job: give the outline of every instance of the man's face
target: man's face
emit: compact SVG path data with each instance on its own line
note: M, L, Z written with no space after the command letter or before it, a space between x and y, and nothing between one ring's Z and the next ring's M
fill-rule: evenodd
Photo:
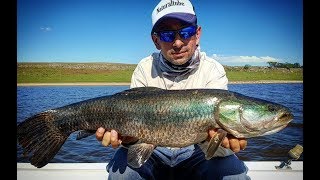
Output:
M191 37L192 38L185 39L181 38L177 33L173 42L165 42L161 40L160 40L159 36L155 35L152 35L152 37L153 41L156 46L157 49L161 50L163 56L170 62L175 65L181 65L186 63L193 55L199 43L201 32L201 27L197 27L196 34ZM186 27L186 25L183 25L179 20L173 19L168 19L163 22L158 26L160 31L169 30L179 30Z

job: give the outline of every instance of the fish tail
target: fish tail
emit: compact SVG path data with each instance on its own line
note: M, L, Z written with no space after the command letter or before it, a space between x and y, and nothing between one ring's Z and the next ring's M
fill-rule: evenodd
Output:
M23 153L25 156L32 152L32 155L29 160L30 160L31 164L39 168L45 166L55 156L70 134L71 133L66 133L60 130L54 123L59 120L54 114L49 111L47 112L40 113L29 118L24 121L17 126L17 139L19 144L24 148Z

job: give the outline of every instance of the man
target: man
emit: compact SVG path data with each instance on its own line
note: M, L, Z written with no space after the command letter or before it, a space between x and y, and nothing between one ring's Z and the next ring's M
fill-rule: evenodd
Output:
M199 44L201 33L201 27L197 25L197 18L192 4L187 0L161 0L152 13L152 21L153 27L151 31L152 39L156 47L160 52L155 53L141 60L134 71L132 76L130 88L149 86L157 87L170 90L175 89L206 88L227 89L228 80L223 66L211 58L207 57L205 53L201 52ZM247 175L247 166L235 156L234 152L238 152L246 147L247 140L228 136L223 142L212 159L206 160L202 151L198 145L192 145L187 147L181 148L157 147L147 162L139 168L133 168L127 165L127 149L122 147L117 150L114 156L108 165L109 179L250 179ZM122 144L131 142L132 138L128 137L120 137L116 131L106 132L103 128L99 128L96 133L97 139L102 141L103 145L107 146L111 144L115 148ZM217 129L213 129L208 132L210 137L216 133Z

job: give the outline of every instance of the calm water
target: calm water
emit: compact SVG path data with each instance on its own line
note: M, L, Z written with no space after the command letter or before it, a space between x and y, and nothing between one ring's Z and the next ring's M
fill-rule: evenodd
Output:
M280 161L287 157L287 152L297 144L303 145L303 84L300 83L296 84L235 84L229 85L229 90L238 92L242 94L275 102L286 106L291 109L294 115L294 120L284 129L276 134L248 139L248 144L246 149L237 154L240 159L250 161L264 160L269 161L275 160ZM54 87L17 87L17 123L34 114L48 109L63 106L72 103L87 99L104 95L110 95L129 88L128 86L58 86ZM75 140L77 133L73 133L67 140L58 153L51 162L108 162L116 150L109 147L104 147L92 136L79 140ZM22 148L17 144L17 162L28 162L28 159L22 156ZM303 155L298 159L303 161Z

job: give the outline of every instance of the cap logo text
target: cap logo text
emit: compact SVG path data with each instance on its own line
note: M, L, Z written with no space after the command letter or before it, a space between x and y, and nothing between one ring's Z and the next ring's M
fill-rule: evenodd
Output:
M170 2L165 4L166 5L162 5L162 6L157 8L157 13L158 13L167 8L171 6L185 6L185 4L184 3L179 1L180 0L176 1L171 0Z

